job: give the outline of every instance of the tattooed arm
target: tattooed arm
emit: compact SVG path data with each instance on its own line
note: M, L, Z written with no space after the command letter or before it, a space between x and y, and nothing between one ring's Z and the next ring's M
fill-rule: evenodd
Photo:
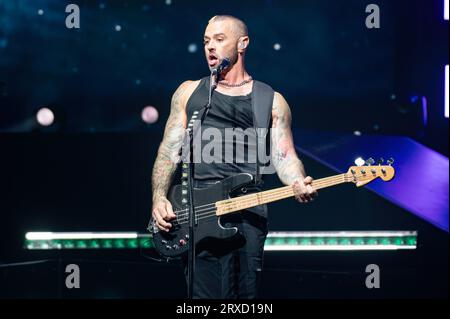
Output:
M286 185L293 185L297 200L301 202L307 202L312 200L318 193L311 186L313 179L306 175L303 164L298 157L294 146L291 128L291 113L288 104L282 95L277 92L275 92L272 110L272 130L271 134L272 144L272 148L271 153L274 166L281 181Z
M182 146L182 142L184 137L187 119L186 110L186 103L188 98L193 91L195 82L191 81L187 81L181 84L173 95L171 102L171 109L169 117L166 124L163 139L159 147L158 153L154 165L152 173L152 186L153 202L152 215L158 227L162 230L168 231L171 226L167 221L176 217L173 211L171 204L166 197L175 171L180 158L179 154Z

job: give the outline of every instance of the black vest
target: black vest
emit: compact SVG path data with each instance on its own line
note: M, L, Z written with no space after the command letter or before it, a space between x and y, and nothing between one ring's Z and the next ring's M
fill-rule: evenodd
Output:
M255 178L255 187L249 191L259 191L263 175L260 174L265 164L257 165L258 153L265 151L266 156L270 156L269 141L270 135L268 131L270 125L274 91L270 86L258 81L253 81L252 93L244 96L230 96L214 91L212 96L211 107L201 127L201 134L194 141L194 161L194 179L199 180L216 181L240 173L251 173ZM202 109L208 103L209 83L210 77L205 77L201 81L189 99L186 108L188 121L190 120L194 112ZM249 210L266 217L268 209L263 205Z

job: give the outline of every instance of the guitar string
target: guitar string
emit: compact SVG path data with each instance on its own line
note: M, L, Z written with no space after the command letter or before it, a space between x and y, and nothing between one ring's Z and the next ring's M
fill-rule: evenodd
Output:
M196 212L204 211L206 209L202 209L198 210L198 208L215 205L215 203L211 203L209 204L201 205L194 207L196 208ZM342 175L338 175L334 176L325 178L323 179L329 179L342 178ZM322 179L320 180L315 181L317 182L313 182L313 186L317 186L318 184L322 183ZM180 210L173 212L176 214L181 212L185 212L189 210L187 209L182 209L184 210ZM183 216L184 214L180 215L178 216ZM237 197L234 199L238 198L240 197ZM263 195L266 196L268 195ZM283 188L282 186L281 188Z
M288 189L283 189L273 193L268 196L264 198L270 201L271 199L279 197L280 196L287 195L294 196L292 195L291 195L292 189L290 188ZM199 220L215 216L217 216L215 212L216 212L216 208L215 207L211 209L203 209L204 213L200 214L197 215L197 220ZM185 218L182 219L178 218L176 222L180 225L187 223ZM332 181L329 181L325 182L319 182L314 185L316 186L320 186L327 185L327 184ZM351 179L346 176L343 177L346 179L342 182L349 182L350 180ZM245 200L244 202L254 201L254 199L248 199L250 200ZM228 208L229 204L228 204L223 205L227 208ZM336 184L330 184L331 185L329 186L334 185ZM187 214L182 215L185 216L189 214ZM244 209L246 208L241 208Z
M285 197L293 196L292 191L293 190L285 190L285 191L274 194L271 195L266 197L269 203L272 199L276 199L281 197L285 198L284 195L289 195ZM210 209L206 209L206 212L199 214L197 219L200 220L202 219L211 217L216 216L216 211L217 209L215 207ZM178 224L184 224L188 218L184 217L181 219L177 220ZM251 207L242 207L236 210L236 211L241 210L252 207L254 206L249 206ZM225 210L231 207L227 206L229 207L225 207Z
M263 200L270 202L274 199L286 195L290 195L292 192L292 187L287 187L289 188L285 188L278 190L278 191L263 195L264 196ZM258 200L257 195L255 196L250 196L249 198L231 203L223 204L224 210L231 208L235 205L240 205L244 206L253 203ZM201 210L197 210L196 212L204 212L201 214L196 215L200 217L205 215L212 211L217 211L215 206L211 208L205 208ZM177 220L178 222L183 221L187 218L189 214L180 214ZM322 186L322 183L318 183L314 186ZM244 207L241 209L250 208L248 207ZM250 194L253 195L255 194ZM258 205L253 205L256 206ZM254 206L249 206L252 207Z
M286 195L293 191L291 187L286 188L285 186L280 189L264 195L264 200L270 200L280 195ZM254 195L246 199L242 199L242 197L237 197L239 204L244 205L253 203L257 199L253 193L249 195ZM214 210L216 210L215 203L201 206L210 206L214 205L214 207L196 210L196 213L205 212L206 210L206 213L196 215L199 217L203 216ZM190 214L186 213L184 214L180 214L176 217L178 222L182 221ZM224 204L224 208L225 207L235 204L234 202L232 203ZM320 186L323 184L319 182L314 184L316 186ZM179 212L183 211L187 211L186 208L185 210L177 211ZM340 177L339 181L342 179Z

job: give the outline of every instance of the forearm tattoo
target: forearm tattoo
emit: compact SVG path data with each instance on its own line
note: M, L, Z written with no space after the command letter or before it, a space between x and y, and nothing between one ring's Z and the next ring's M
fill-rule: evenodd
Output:
M273 122L271 134L272 144L272 160L275 168L280 179L284 184L289 185L293 184L295 180L303 178L306 176L303 164L297 155L294 146L291 128L291 114L287 103L282 96L277 93L275 95L272 112Z
M178 163L180 160L180 152L185 133L186 123L186 115L183 103L183 95L186 90L186 83L183 83L174 94L172 98L170 115L167 121L163 139L159 147L158 153L155 161L152 173L152 186L153 202L162 197L165 199Z

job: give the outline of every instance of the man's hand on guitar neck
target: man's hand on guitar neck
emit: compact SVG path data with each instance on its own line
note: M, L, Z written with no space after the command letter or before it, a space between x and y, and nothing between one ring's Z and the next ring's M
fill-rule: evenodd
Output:
M302 203L305 203L310 202L314 200L314 198L318 196L317 190L315 190L312 186L313 178L309 176L305 177L307 178L301 178L303 177L297 178L295 179L292 185L294 192L296 200Z
M168 232L172 226L172 224L167 222L176 218L176 216L173 211L172 205L168 199L163 197L160 197L154 202L152 212L152 216L155 221L157 226L160 230Z

